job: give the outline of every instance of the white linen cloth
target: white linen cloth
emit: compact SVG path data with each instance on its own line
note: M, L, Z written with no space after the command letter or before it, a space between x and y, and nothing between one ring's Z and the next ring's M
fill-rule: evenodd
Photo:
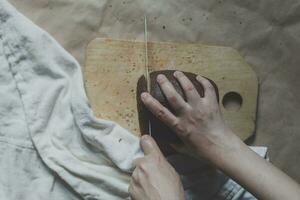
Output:
M84 199L119 199L128 197L128 185L133 159L142 155L139 144L139 139L117 124L113 122L95 118L89 107L83 84L81 69L78 63L46 33L24 17L5 1L0 0L0 35L1 99L1 133L3 142L12 145L17 145L20 151L24 151L18 144L28 147L37 151L39 157L43 162ZM20 171L7 174L13 168L21 169L11 160L14 154L6 152L9 160L2 156L1 161L2 175L7 177L1 180L3 190L7 180L18 179L18 174L24 173ZM33 155L18 155L22 157L23 162L29 165ZM6 199L14 193L15 188L9 188L10 192L0 192ZM38 188L43 186L32 187L33 192L38 192ZM36 165L43 165L41 161Z
M95 118L89 106L84 88L81 69L78 63L49 35L19 13L5 0L0 0L0 170L0 200L25 200L54 199L58 200L79 199L93 200L108 199L122 199L129 198L128 191L128 186L132 169L132 162L135 158L143 156L139 143L139 139L114 122ZM246 192L236 184L228 186L232 181L221 174L217 179L216 189L209 198L226 197L228 191L236 196L238 191ZM199 196L205 194L210 185L203 185L205 179L200 180L195 184L183 176L187 199L194 199L192 187L201 186L203 192ZM265 149L262 154L266 153Z

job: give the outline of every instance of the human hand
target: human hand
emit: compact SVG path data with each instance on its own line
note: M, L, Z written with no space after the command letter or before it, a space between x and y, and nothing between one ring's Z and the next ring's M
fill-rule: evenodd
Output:
M129 188L129 193L132 198L136 200L184 200L184 193L182 185L179 176L172 166L167 162L154 140L150 136L146 135L141 138L141 146L145 154L145 157L136 159L134 162L135 168L134 172L133 172Z
M141 98L145 105L155 116L161 120L177 133L177 134L187 146L192 148L197 153L201 156L206 158L212 161L212 159L219 149L230 149L239 140L226 125L221 114L217 100L214 88L210 82L205 78L198 75L197 79L204 88L204 97L201 97L189 79L180 71L175 71L174 76L179 82L185 93L187 101L184 100L176 91L173 86L164 75L161 74L157 76L157 80L165 96L175 112L174 114L162 105L148 93L142 93Z
M233 133L226 125L223 119L216 99L216 95L213 87L208 80L198 75L197 80L201 83L204 88L204 98L200 96L188 78L181 72L175 72L174 75L181 85L187 98L187 102L177 93L170 82L162 75L157 76L157 80L169 103L175 112L174 114L164 107L155 99L147 93L141 93L142 100L147 108L158 118L174 130L187 146L191 147L200 155L206 158L213 163L224 172L253 194L258 199L299 199L300 193L299 185L289 177L254 152L237 137Z

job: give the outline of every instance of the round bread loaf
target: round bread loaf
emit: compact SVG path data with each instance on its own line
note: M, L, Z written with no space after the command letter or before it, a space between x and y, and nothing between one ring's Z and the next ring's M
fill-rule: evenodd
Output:
M140 130L142 134L149 134L149 122L150 120L152 137L156 140L164 154L170 154L174 151L169 144L174 143L179 144L182 142L177 135L166 125L152 114L145 106L141 100L140 96L142 92L147 92L147 86L145 76L141 76L138 81L137 86L137 105L139 120ZM150 94L174 114L176 115L173 109L168 102L159 85L156 80L158 74L164 74L174 87L175 89L183 98L186 102L186 97L182 88L180 84L174 76L175 70L163 70L161 71L155 71L150 73L150 77L151 85ZM205 96L203 87L196 79L197 74L187 72L183 72L189 79L194 85L201 97ZM216 85L213 81L208 79L211 82L215 89L218 101L219 101L218 90Z

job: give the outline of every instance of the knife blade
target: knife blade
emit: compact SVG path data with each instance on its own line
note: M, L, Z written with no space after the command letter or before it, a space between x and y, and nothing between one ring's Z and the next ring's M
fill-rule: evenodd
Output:
M147 18L145 15L144 20L144 42L145 58L145 76L146 80L147 92L150 93L151 91L151 83L149 71L148 56L148 37L147 22ZM151 123L149 119L148 124L148 129L150 137L152 135L151 128Z
M146 75L147 87L147 91L150 92L151 87L150 83L151 84L149 75L149 71L148 56L148 36L147 23L147 19L145 15L144 22L144 39L145 55L145 67Z

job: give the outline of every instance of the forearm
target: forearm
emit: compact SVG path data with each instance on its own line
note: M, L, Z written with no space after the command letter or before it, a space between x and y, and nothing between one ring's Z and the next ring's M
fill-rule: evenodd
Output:
M270 163L265 160L259 156L254 152L246 145L241 141L238 138L235 143L229 148L221 148L213 152L214 155L211 155L211 161L220 169L229 176L235 180L255 196L259 199L273 200L276 199L280 200L285 199L289 199L291 200L300 198L300 188L298 184L285 174L279 170Z

